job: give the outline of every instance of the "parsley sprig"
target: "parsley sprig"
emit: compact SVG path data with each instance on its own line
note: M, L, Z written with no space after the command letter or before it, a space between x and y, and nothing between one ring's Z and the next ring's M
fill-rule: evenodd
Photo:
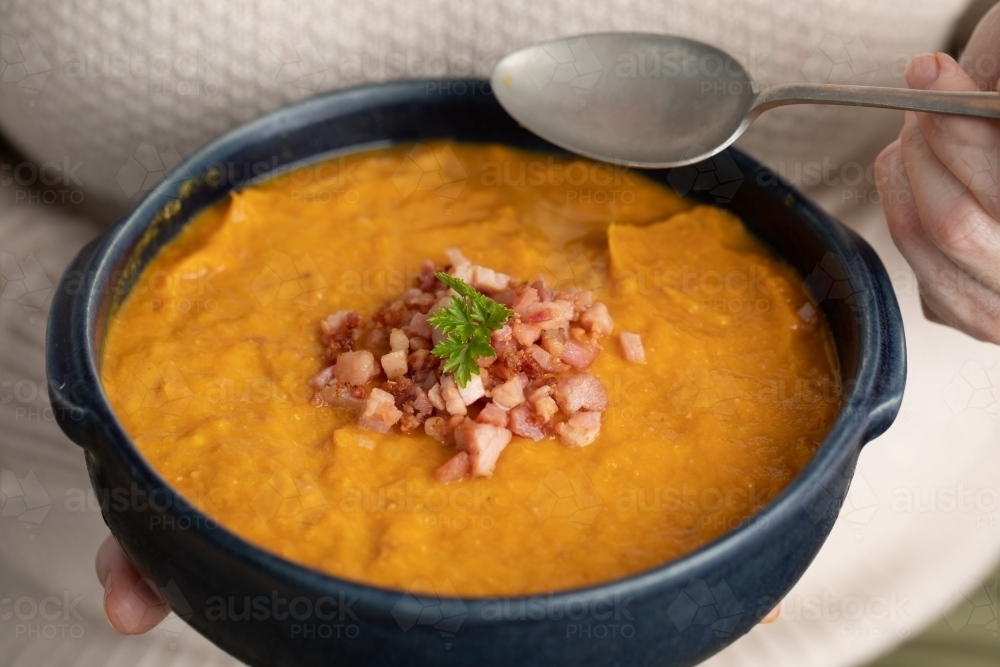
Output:
M478 359L496 355L490 343L492 332L500 328L514 313L503 305L482 294L460 279L439 271L436 276L440 281L455 291L459 296L452 295L450 305L435 312L427 319L428 323L443 332L447 336L433 348L432 353L444 361L443 370L452 373L459 387L465 387L473 374L479 374Z

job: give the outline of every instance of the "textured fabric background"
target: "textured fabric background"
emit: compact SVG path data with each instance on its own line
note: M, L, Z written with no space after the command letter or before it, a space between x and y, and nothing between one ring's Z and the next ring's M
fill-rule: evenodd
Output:
M3 282L0 303L0 463L5 507L0 514L0 665L220 665L232 662L176 618L143 638L118 638L102 619L101 589L93 573L93 554L107 532L95 507L77 501L89 488L81 452L65 438L45 411L43 349L44 323L53 286L74 252L119 210L135 200L184 155L233 126L315 92L401 76L487 76L496 57L516 47L553 36L610 29L674 32L718 44L743 60L761 82L774 83L802 80L902 85L902 68L912 55L942 47L963 4L957 0L867 1L693 0L588 3L541 0L506 2L412 1L320 2L73 2L7 0L0 8L0 133L36 163L51 162L47 186L24 165L0 155L0 242ZM990 609L988 572L1000 553L1000 511L993 500L1000 485L1000 350L922 320L914 276L892 245L868 181L854 179L898 129L899 114L837 107L796 107L767 112L749 131L740 144L796 181L817 165L828 169L821 183L805 180L810 192L874 243L890 270L903 308L910 356L910 378L901 416L889 433L866 448L842 518L815 563L787 600L781 622L756 629L708 664L837 667L862 663L913 634L954 606ZM23 597L38 603L49 595L60 600L61 618L49 621L10 606ZM971 613L953 618L956 632L983 617ZM943 500L971 494L972 504L955 505Z

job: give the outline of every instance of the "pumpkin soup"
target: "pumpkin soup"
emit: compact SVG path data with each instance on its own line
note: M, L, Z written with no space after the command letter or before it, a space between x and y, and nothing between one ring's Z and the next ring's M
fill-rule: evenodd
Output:
M696 549L751 518L802 470L823 440L840 406L840 381L828 327L802 288L802 279L751 236L738 219L716 207L695 204L629 170L500 147L433 143L360 153L297 169L241 190L203 213L152 260L109 322L102 358L102 381L120 420L150 464L187 499L236 534L290 560L348 579L397 589L479 596L537 593L592 584L649 569ZM453 389L482 385L447 407L453 380L429 349L447 337L426 322L456 294L433 276L446 270L514 314L490 331L492 347ZM568 400L565 377L585 377L595 399ZM457 269L462 261L510 280L493 286L490 276ZM387 306L404 309L394 321L378 315ZM344 330L348 315L368 324ZM542 333L554 307L560 320ZM521 354L511 363L504 346Z

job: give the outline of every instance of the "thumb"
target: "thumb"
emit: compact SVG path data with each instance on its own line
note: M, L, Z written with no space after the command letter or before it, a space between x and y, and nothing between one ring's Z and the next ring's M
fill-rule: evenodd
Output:
M97 574L105 589L104 605L105 613L109 623L115 631L127 635L141 634L149 631L164 619L171 610L169 604L158 590L153 582L143 577L113 537L109 536L97 551L96 566Z

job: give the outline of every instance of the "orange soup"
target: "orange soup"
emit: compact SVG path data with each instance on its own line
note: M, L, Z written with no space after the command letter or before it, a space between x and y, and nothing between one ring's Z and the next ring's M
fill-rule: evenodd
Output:
M631 171L506 148L435 143L357 154L298 169L236 193L201 215L154 258L109 323L102 364L102 381L120 420L150 464L187 499L234 533L276 554L336 576L390 588L478 596L515 595L579 587L639 572L691 552L751 518L806 466L826 434L840 406L839 371L827 324L805 294L802 278L753 238L737 218L714 206L696 205ZM515 436L503 451L493 475L441 484L433 474L455 451L421 431L380 433L360 428L354 411L312 405L308 380L325 366L319 323L333 312L353 309L366 317L413 285L426 258L444 266L449 247L459 248L470 260L528 281L539 278L554 289L588 290L607 307L616 329L640 335L646 363L630 362L609 338L590 370L607 389L608 401L596 441L573 448L552 437L533 441Z

